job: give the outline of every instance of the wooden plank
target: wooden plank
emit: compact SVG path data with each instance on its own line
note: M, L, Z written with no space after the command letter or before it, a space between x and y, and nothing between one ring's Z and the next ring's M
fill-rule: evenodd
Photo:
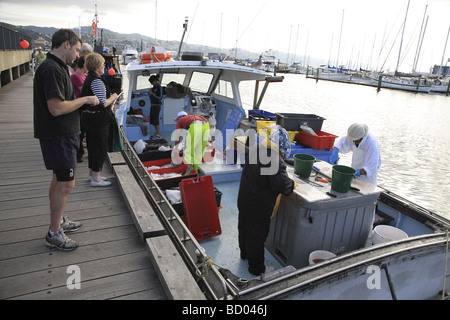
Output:
M153 265L162 283L167 296L169 299L178 300L206 300L205 296L201 291L197 284L178 252L176 248L170 239L168 235L150 238L146 240L148 250L150 254Z
M139 234L144 242L146 238L167 234L159 219L150 204L144 193L127 165L115 165L113 168L118 180L120 188L124 197Z
M84 300L127 299L128 295L133 295L137 292L142 293L138 296L134 296L135 299L150 300L155 300L166 299L164 292L160 284L152 279L157 276L148 267L147 269L137 270L124 273L120 273L106 277L94 279L89 281L85 281L81 283L81 288L69 290L66 286L52 287L36 292L32 292L28 294L12 298L16 300Z
M117 165L126 164L126 162L121 152L111 152L107 154L109 161L112 166Z
M61 296L76 296L81 299L88 298L94 293L85 290L87 283L99 279L113 276L119 273L127 273L136 271L146 269L150 275L156 276L155 270L149 270L149 258L148 253L144 250L137 252L115 255L102 259L98 259L74 264L79 268L80 274L80 290L69 290L67 287L67 280L71 274L67 272L68 265L58 266L50 266L44 269L29 273L21 274L6 278L2 281L3 289L0 293L0 298L2 299L22 296L28 294L31 286L33 291L39 291L45 296L50 289L52 294L57 294L52 291L58 288L62 288L56 297ZM115 291L121 291L116 288L123 286L121 283L110 283L110 287L115 286ZM147 289L151 286L146 285L143 289ZM163 288L158 282L156 286ZM65 294L64 295L64 291L69 291Z
M64 213L69 218L83 223L83 229L68 236L78 242L80 246L76 251L64 252L48 248L45 244L45 237L50 221L48 191L53 173L45 168L38 140L34 138L33 128L32 75L30 73L0 89L0 109L3 115L0 119L0 297L6 299L42 299L46 300L65 299L167 299L162 286L151 261L145 245L137 233L136 228L109 162L105 162L102 173L114 184L109 188L92 188L87 180L88 172L87 152L83 162L78 164L75 173L76 180L75 188L69 196ZM68 290L66 283L68 277L67 268L70 264L81 267L82 290ZM114 163L122 163L119 158Z

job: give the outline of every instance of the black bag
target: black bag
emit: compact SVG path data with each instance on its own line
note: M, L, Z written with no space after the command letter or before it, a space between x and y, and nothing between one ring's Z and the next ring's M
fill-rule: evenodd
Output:
M109 131L108 144L108 152L118 152L123 151L123 144L118 123L115 120L114 123L111 123Z

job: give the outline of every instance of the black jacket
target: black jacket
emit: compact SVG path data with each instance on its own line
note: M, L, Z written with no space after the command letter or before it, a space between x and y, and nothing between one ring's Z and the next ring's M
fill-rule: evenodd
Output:
M266 217L271 215L275 206L278 195L281 194L288 196L293 192L295 183L288 175L286 171L286 164L280 156L277 150L270 149L261 144L257 144L250 150L244 167L242 173L238 197L238 208L240 212L246 212L246 214L251 214L260 215ZM268 170L271 165L275 165L273 174L262 174L264 169ZM264 164L271 157L276 160L270 163ZM256 163L252 163L252 155L256 159Z

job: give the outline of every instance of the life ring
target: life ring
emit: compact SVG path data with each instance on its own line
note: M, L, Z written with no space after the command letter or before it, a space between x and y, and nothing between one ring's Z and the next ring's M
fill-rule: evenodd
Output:
M140 54L140 58L143 64L150 63L161 62L165 62L170 61L170 60L172 57L172 53L170 52L165 52L163 53L142 53Z

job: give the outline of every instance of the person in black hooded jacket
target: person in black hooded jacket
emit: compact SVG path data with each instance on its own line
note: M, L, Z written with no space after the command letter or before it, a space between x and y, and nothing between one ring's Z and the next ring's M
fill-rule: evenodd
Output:
M239 243L242 259L248 259L249 268L249 272L255 275L259 275L265 272L264 257L264 244L269 231L270 221L271 217L276 213L281 195L290 196L295 188L295 183L288 175L286 171L286 163L282 160L290 154L290 145L289 136L285 129L277 127L277 131L272 134L269 139L265 139L262 143L256 145L251 148L242 173L238 197L238 202L239 216L238 221Z
M107 154L109 129L111 123L115 121L114 113L111 108L114 102L119 96L115 93L111 94L110 90L104 81L101 76L104 72L104 59L99 53L91 53L85 57L86 67L88 70L88 74L83 84L81 96L90 95L96 95L100 103L95 106L86 106L82 113L82 122L86 129L86 136L88 155L88 160L89 174L88 178L91 182L91 186L96 187L102 187L111 185L105 178L100 176L101 171Z

